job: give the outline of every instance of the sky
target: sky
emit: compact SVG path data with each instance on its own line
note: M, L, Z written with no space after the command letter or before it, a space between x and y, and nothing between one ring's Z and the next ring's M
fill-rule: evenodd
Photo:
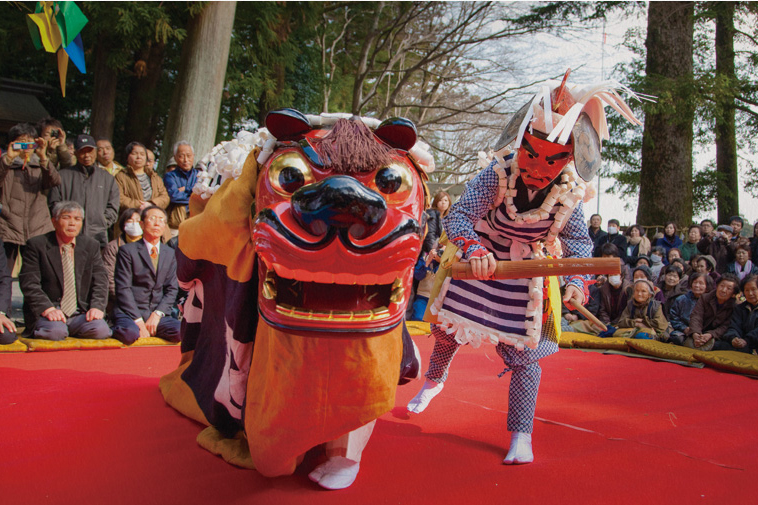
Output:
M539 56L533 58L533 68L538 69L552 69L551 74L559 73L561 68L572 68L571 81L581 83L598 81L610 78L614 65L631 60L634 54L622 46L626 31L631 28L639 28L644 30L646 21L643 15L638 18L614 19L606 22L605 27L601 24L591 30L575 34L567 34L560 37L544 34L539 34L525 43L524 53L535 54L533 50L534 44L541 44L544 49L538 52ZM605 221L612 218L618 219L623 226L636 223L637 199L625 199L604 192L615 182L610 178L602 178L599 182L599 198L594 198L585 205L585 214L599 213ZM740 208L742 216L752 224L758 221L758 199L746 193L740 183ZM695 163L698 168L706 165L709 160L715 158L715 146L708 152L695 154ZM693 216L699 222L702 218L716 218L716 209L705 215ZM512 48L516 53L521 48Z

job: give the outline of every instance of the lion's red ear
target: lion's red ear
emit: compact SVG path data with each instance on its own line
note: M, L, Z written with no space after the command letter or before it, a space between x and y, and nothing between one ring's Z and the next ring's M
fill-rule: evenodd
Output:
M284 108L271 111L267 115L265 119L265 126L274 137L278 140L286 141L291 140L300 140L304 135L312 130L312 126L306 116L297 110L289 108Z
M374 132L376 136L392 147L408 151L414 146L417 140L417 131L413 122L408 119L400 117L394 117L385 120L378 126Z

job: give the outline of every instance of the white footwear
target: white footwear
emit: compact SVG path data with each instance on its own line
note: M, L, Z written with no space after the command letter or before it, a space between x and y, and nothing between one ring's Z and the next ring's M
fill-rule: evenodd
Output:
M421 390L419 392L409 403L407 407L408 412L417 413L417 414L423 412L427 407L433 398L441 392L444 386L444 383L437 383L427 379L424 383Z
M317 483L326 489L333 490L348 488L356 479L359 469L359 463L345 457L337 456L329 459L314 469L309 475L310 480Z
M532 437L530 433L518 432L512 432L510 447L509 451L506 457L503 461L503 464L509 465L518 464L525 464L533 462L534 458L531 443Z

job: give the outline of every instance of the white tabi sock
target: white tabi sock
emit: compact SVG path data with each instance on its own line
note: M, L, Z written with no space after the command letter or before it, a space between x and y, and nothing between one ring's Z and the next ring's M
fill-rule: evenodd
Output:
M336 456L329 459L314 469L309 475L310 480L317 483L324 488L331 490L343 489L349 487L355 480L359 471L359 463L347 458L340 456Z
M419 392L409 403L407 407L408 411L414 413L420 413L424 411L434 397L442 391L444 384L435 382L427 379L424 383L421 390Z
M503 464L509 465L516 464L525 464L533 462L534 458L531 443L532 437L530 433L518 432L512 432L509 452L503 462Z

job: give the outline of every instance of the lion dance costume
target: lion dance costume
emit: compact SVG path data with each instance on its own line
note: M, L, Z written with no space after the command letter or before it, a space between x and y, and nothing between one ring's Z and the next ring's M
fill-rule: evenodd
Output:
M306 116L289 108L268 113L266 127L255 133L243 132L233 141L220 144L202 161L205 166L190 202L191 217L180 226L178 260L179 284L188 291L182 325L182 364L160 381L165 400L180 412L208 426L198 437L199 444L234 464L256 469L265 476L291 475L308 450L325 443L327 460L310 473L310 478L329 490L349 486L357 474L361 454L377 418L393 408L403 355L402 321L423 236L427 172L433 170L433 159L417 138L415 126L403 117L380 121L343 115Z
M407 407L410 412L421 413L442 389L453 357L462 344L492 342L511 374L507 428L512 433L510 449L504 464L532 462L531 434L541 371L538 360L557 352L560 327L560 293L555 279L539 278L492 280L483 275L480 280L452 280L448 266L454 261L476 261L494 266L494 261L518 261L545 257L546 253L554 257L591 257L592 248L582 208L590 183L600 167L600 141L609 138L604 108L610 105L633 123L640 124L615 90L615 83L604 83L588 86L567 85L568 71L563 81L548 81L513 117L490 155L482 157L483 170L470 182L443 222L443 228L453 246L446 249L424 320L432 322L432 332L436 340L423 388ZM567 278L567 298L587 301L586 277L575 276Z

